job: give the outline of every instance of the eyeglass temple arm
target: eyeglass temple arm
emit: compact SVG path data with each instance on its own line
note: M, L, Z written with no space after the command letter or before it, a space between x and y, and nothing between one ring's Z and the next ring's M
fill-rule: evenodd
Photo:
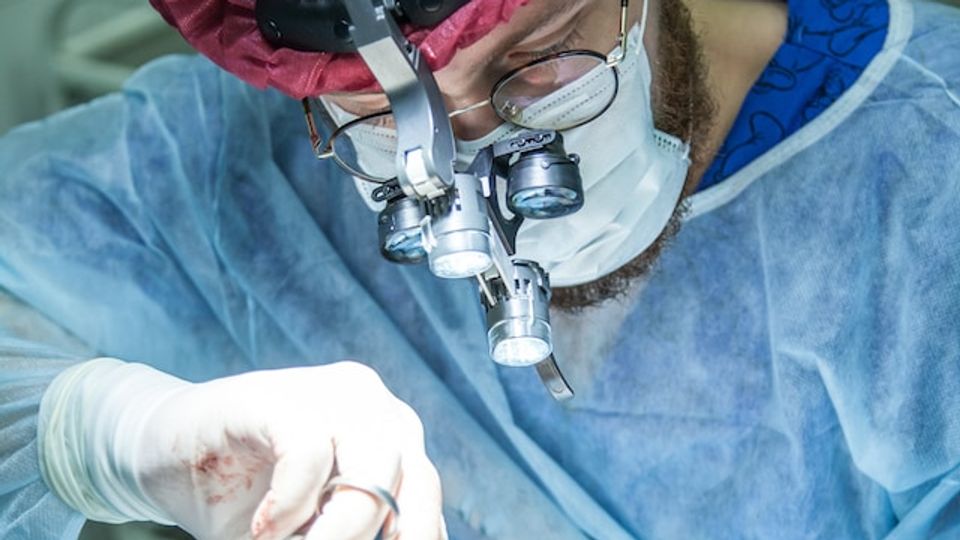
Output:
M314 108L311 104L311 98L302 98L301 103L308 132L309 139L314 153L318 159L327 159L332 157L334 153L331 145L332 141L329 140L325 143L318 131L314 112ZM452 119L458 116L478 109L490 105L490 98L462 108L448 112L448 117ZM328 124L334 125L322 107L319 107L316 113L328 120Z
M486 106L490 105L491 101L489 98L473 104L459 109L454 110L449 112L448 117L452 119L458 116Z
M400 185L408 195L428 199L443 195L454 180L453 164L455 149L453 134L441 94L432 73L417 48L408 41L400 30L392 14L382 5L375 5L372 0L351 0L343 3L351 19L350 32L361 56L387 95L397 126L398 147L396 161Z
M318 131L316 124L313 108L310 103L311 98L302 98L301 103L312 149L318 159L326 159L332 157L333 153L329 140L325 145ZM321 109L320 114L326 114Z
M625 57L627 52L628 42L627 26L628 22L628 8L629 0L620 0L620 16L618 36L618 43L619 47L617 52L611 54L607 60L607 65L614 66L620 63ZM646 3L644 6L644 20L646 12Z

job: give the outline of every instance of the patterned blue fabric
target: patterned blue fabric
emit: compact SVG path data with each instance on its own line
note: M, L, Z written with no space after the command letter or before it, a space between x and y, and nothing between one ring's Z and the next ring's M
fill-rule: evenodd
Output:
M635 295L600 309L554 319L560 360L579 395L570 405L554 404L531 370L498 370L489 359L475 284L435 279L426 268L390 265L378 254L374 216L333 163L318 163L306 141L299 105L275 92L258 92L200 58L168 58L144 68L120 93L14 131L0 141L0 285L21 303L0 311L0 537L18 539L74 538L81 521L41 482L36 461L36 404L46 384L68 364L95 353L143 362L195 381L243 371L357 359L370 365L424 420L428 452L443 477L445 516L455 540L686 538L954 539L960 537L960 231L960 40L960 12L950 7L917 3L915 29L881 57L891 61L858 105L834 125L747 186L734 200L687 221L656 272ZM898 24L909 28L909 16L898 2Z
M724 180L814 119L831 105L858 79L865 68L883 46L889 21L889 10L886 0L790 0L788 29L783 43L750 91L723 145L697 188L704 190Z

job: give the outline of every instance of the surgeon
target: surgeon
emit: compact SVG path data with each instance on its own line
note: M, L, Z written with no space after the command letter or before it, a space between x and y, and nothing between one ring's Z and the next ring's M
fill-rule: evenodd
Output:
M424 266L395 266L380 256L371 183L392 123L383 120L355 139L359 162L332 155L316 160L298 99L319 96L323 138L347 122L390 107L359 57L275 47L256 25L253 0L153 0L154 5L205 57L172 57L149 64L118 93L15 130L0 142L0 538L76 538L85 521L174 523L198 538L432 539L719 538L960 538L960 11L944 4L890 0L789 1L630 0L625 14L616 0L472 0L432 27L404 26L430 66L452 117L459 164L519 130L490 97L506 76L575 55L602 59L590 74L615 75L616 95L564 91L542 117L559 123L565 111L583 115L578 126L552 124L581 162L585 206L567 218L525 222L517 237L518 254L541 263L555 285L551 312L556 357L577 397L556 403L532 371L491 362L475 280L439 280Z

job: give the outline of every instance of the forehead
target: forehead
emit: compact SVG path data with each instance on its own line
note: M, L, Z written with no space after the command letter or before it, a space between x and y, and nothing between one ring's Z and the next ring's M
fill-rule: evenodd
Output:
M586 13L592 12L594 7L609 3L612 9L617 0L530 0L527 4L517 9L509 21L496 27L486 35L468 47L458 51L449 64L439 72L456 72L468 78L478 70L501 67L508 63L510 54L519 49L535 50L552 45L567 29L579 26Z
M517 10L508 22L497 27L477 43L497 41L501 46L508 47L543 36L575 21L576 17L587 7L608 2L612 4L615 0L532 0Z

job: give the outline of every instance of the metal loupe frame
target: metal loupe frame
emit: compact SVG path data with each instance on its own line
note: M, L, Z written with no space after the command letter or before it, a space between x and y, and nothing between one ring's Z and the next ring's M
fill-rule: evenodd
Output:
M491 242L492 247L502 247L503 253L493 249L494 268L499 276L489 276L490 272L483 276L477 276L485 306L496 305L496 299L489 284L489 279L497 278L501 279L512 274L505 269L515 252L516 237L524 218L518 214L508 220L502 213L498 202L496 180L498 176L506 178L508 171L510 157L517 153L535 151L543 148L560 138L558 132L540 130L527 132L508 140L499 142L480 151L466 172L476 175L483 184L489 218L499 242ZM561 402L570 400L576 395L563 375L556 361L555 356L552 352L547 358L535 365L538 375L546 388L554 399Z
M351 19L350 33L360 55L386 93L396 119L398 148L396 162L400 184L407 195L428 199L440 198L454 182L453 162L455 155L454 137L441 94L431 71L418 48L408 41L401 31L391 12L383 5L378 5L370 0L347 0L344 4Z

